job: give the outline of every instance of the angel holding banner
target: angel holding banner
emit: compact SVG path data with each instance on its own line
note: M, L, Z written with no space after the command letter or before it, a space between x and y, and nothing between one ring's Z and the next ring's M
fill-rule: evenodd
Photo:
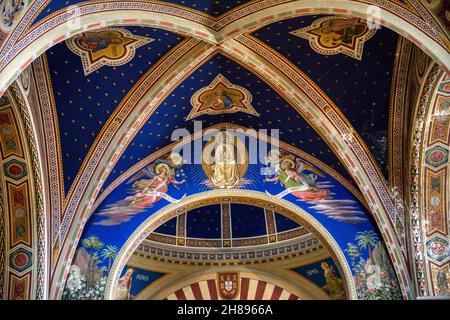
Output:
M177 185L184 184L185 180L179 181L175 179L175 175L184 177L184 173L182 167L184 162L179 154L173 154L169 157L157 160L139 171L127 181L127 185L132 183L132 195L116 202L108 205L95 215L106 218L99 221L94 222L95 225L108 226L115 226L129 221L135 216L140 213L163 198L171 203L180 201L180 199L174 199L167 194L169 184L172 184L178 189Z
M132 196L126 198L125 200L129 201L130 206L145 208L159 201L161 198L158 194L167 194L169 184L173 184L175 187L186 182L186 180L178 181L174 178L175 174L173 167L179 167L178 165L171 161L160 160L142 170L127 182L129 183L134 182L132 186L137 192ZM148 177L150 179L139 179L144 176ZM136 181L137 179L141 180Z
M285 155L280 158L280 154L273 154L269 153L267 160L276 168L276 175L272 178L267 178L263 181L270 182L281 182L286 189L295 188L295 191L290 192L291 194L300 199L305 201L312 202L331 199L329 190L325 189L321 189L317 187L316 182L318 176L324 177L322 173L314 167L291 155ZM305 171L310 171L310 174L306 174Z

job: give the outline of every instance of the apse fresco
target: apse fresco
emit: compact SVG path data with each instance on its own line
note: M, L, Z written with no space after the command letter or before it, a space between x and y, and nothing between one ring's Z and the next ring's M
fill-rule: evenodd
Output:
M246 276L242 276L240 272L221 272L209 275L209 279L194 282L184 288L180 288L166 297L167 300L301 300L298 296L292 293L284 288L272 283Z
M32 1L28 0L5 0L0 2L0 47L5 42L11 32L15 29L26 12Z
M368 213L354 196L337 181L333 174L326 173L316 164L286 150L280 149L274 145L266 145L259 140L258 148L269 150L261 161L253 162L251 156L260 153L248 152L252 140L244 132L234 133L217 130L203 137L202 152L197 152L186 145L180 146L130 174L113 190L96 210L88 222L79 243L71 274L81 275L85 274L86 281L94 287L104 285L104 281L119 250L140 224L150 216L170 203L176 203L188 196L211 190L226 189L254 190L269 194L275 198L287 200L305 210L324 226L339 245L352 269L357 284L361 283L360 295L366 294L366 286L370 291L370 274L379 271L370 269L375 259L380 259L383 276L392 284L394 292L398 288L389 260L379 242L380 237ZM385 298L394 296L388 288L377 290L377 295ZM196 154L201 154L200 163L196 164ZM70 280L65 291L71 290ZM84 267L80 269L79 262L84 262ZM215 143L215 147L211 149L211 143ZM124 279L132 277L125 274ZM214 150L209 153L204 150Z
M278 129L280 137L283 141L308 153L329 165L351 182L352 178L331 149L302 116L274 89L243 65L239 64L228 56L218 53L207 59L188 77L165 98L156 111L151 114L147 121L136 134L119 159L104 184L103 189L107 187L131 166L143 160L148 155L158 151L172 142L172 135L175 128L184 128L191 132L195 131L197 121L201 121L203 129L221 123L229 123L239 125L258 130L263 128L269 130ZM225 91L225 95L216 97L212 89L216 83ZM200 99L217 101L214 103L207 103L199 107ZM219 114L207 114L212 112L216 113L217 109L227 110ZM195 111L202 108L205 112L201 114ZM229 81L216 81L224 78ZM196 117L188 119L192 114Z
M321 18L313 22L310 26L290 32L293 34L303 38L309 40L310 46L317 52L324 55L345 54L358 60L361 60L363 51L364 42L371 38L375 33L377 29L369 29L366 21L360 18L336 16L330 16Z
M379 240L378 236L374 231L358 231L354 242L348 243L345 252L350 256L351 262L351 266L354 276L358 298L364 300L402 300L402 295L395 274L383 243ZM292 270L314 283L321 288L329 295L331 299L340 300L346 299L345 284L333 259L329 258L324 260L300 267L294 268Z
M131 300L138 296L140 292L155 281L161 278L165 274L159 272L151 271L137 268L129 266L126 266L122 272L118 285L116 293L116 300Z

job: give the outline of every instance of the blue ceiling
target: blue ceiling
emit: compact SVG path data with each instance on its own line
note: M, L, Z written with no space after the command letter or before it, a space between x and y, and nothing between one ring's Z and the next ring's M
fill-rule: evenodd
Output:
M87 76L84 75L80 57L70 51L65 43L61 43L53 47L46 53L51 77L58 117L62 149L65 192L67 193L90 147L103 126L117 106L142 75L166 53L183 39L183 37L164 30L140 27L125 28L134 34L156 39L148 44L137 49L134 59L128 64L116 67L104 66Z
M307 40L289 34L289 32L311 24L318 16L311 16L291 19L274 23L251 34L269 45L289 59L311 78L336 104L348 118L371 150L387 178L387 140L390 90L397 35L386 29L379 30L365 45L362 61L340 54L329 56L319 54L312 50ZM308 124L272 88L243 66L221 54L217 54L202 65L171 93L134 138L121 157L103 186L103 190L130 167L171 142L171 135L174 128L186 128L193 133L193 121L184 121L191 109L190 100L194 92L208 85L220 73L233 83L248 89L254 98L252 104L261 117L241 113L217 116L204 115L194 120L202 120L204 128L218 123L227 122L251 128L280 129L280 140L299 148L331 166L348 180L352 181L348 173L326 144ZM61 138L65 193L67 193L91 145L111 114L127 93L145 72L166 53L185 38L164 30L141 27L127 27L132 33L156 39L138 50L131 63L116 67L102 67L88 76L84 75L80 57L70 51L64 42L48 50L47 55L57 110Z
M131 142L116 164L104 185L103 190L124 172L138 162L161 148L171 143L171 135L174 128L187 128L192 134L194 130L193 120L184 121L191 109L190 100L192 95L199 89L209 85L220 72L232 83L243 87L250 91L253 97L252 104L261 117L240 113L216 116L204 115L194 119L203 121L203 128L225 122L256 129L280 129L280 140L307 152L334 168L350 181L350 176L334 154L325 143L297 112L270 87L247 69L225 56L217 54L202 65L171 93L144 125Z
M262 236L267 234L265 215L264 209L258 207L241 204L231 204L231 224L232 238L242 238ZM221 209L220 205L210 205L190 211L186 215L186 236L189 238L221 239ZM276 229L278 232L282 232L298 228L299 224L292 220L286 217L276 213L275 215ZM154 232L175 236L176 230L177 218L173 218L156 229Z
M194 238L221 238L221 215L220 204L215 206L209 206L196 209L187 214L186 225L186 233L187 237Z
M251 0L205 0L173 0L169 1L159 1L163 2L179 5L205 13L212 16L217 17L227 12L244 4L251 2ZM35 19L34 22L35 23L39 22L47 16L57 11L66 7L80 3L87 2L82 0L50 0L49 2Z
M289 32L311 25L314 21L323 16L304 16L274 23L255 31L252 35L276 50L293 63L320 87L341 110L361 136L374 155L383 173L387 178L387 141L389 121L389 103L392 73L398 36L395 32L385 28L379 29L372 38L365 42L362 60L360 61L343 54L329 55L322 55L313 50L307 40L291 34Z
M216 17L221 15L225 13L246 3L252 2L249 0L225 0L227 1L221 0L173 0L169 1L162 1L165 2L172 3L187 7Z

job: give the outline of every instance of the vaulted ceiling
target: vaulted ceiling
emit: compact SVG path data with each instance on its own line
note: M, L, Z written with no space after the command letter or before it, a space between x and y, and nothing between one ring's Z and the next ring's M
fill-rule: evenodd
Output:
M347 118L370 149L384 175L388 179L387 155L391 80L398 35L385 28L378 30L370 40L364 43L363 57L359 60L343 54L323 55L313 50L307 40L290 33L309 25L323 16L308 16L277 22L250 34L262 41L293 63L311 79L312 84L324 91ZM320 136L314 130L274 88L241 63L220 52L203 61L193 73L175 87L171 93L151 116L123 153L104 185L104 189L128 168L169 143L173 129L185 127L193 132L193 121L184 121L191 109L190 100L193 93L210 83L221 73L232 83L248 89L252 94L254 106L260 117L245 114L224 114L219 117L205 115L196 119L204 122L203 126L208 127L221 122L233 123L250 128L281 129L280 138L287 143L299 148L331 166L350 181L352 180L343 166ZM160 29L140 27L126 27L131 33L153 39L148 43L137 49L133 60L126 64L112 67L104 66L85 76L80 57L73 53L65 43L58 44L46 53L53 89L60 133L65 195L67 194L89 150L100 131L119 104L123 103L129 92L148 71L186 38Z
M123 242L142 220L134 217L132 209L126 219L111 216L108 210L119 210L121 201L130 194L130 182L118 188L119 184L159 152L173 142L172 134L175 129L186 129L193 134L196 121L202 121L203 129L223 124L228 124L250 129L279 129L279 139L286 145L294 148L328 167L333 177L341 177L339 187L354 193L350 198L333 189L336 198L366 205L351 175L338 157L339 150L330 141L326 142L323 136L299 111L283 90L247 64L219 48L202 57L191 71L185 74L170 87L129 141L124 139L125 147L113 165L98 194L94 214L84 231L82 239L98 235L103 242L120 246L118 239ZM79 176L93 155L106 129L112 125L113 115L117 116L119 107L133 100L133 94L138 90L150 90L143 80L151 77L157 68L170 60L173 53L188 45L192 38L157 28L130 26L111 28L73 38L52 47L44 55L50 78L59 134L64 193L70 200L79 181ZM354 134L362 137L362 143L367 146L375 165L387 180L389 176L388 159L388 137L391 84L398 37L393 31L383 28L371 32L370 37L358 39L358 28L354 38L350 33L347 52L327 52L327 47L318 50L309 40L293 32L337 17L328 15L313 15L284 20L267 25L249 34L249 38L258 41L281 59L291 63L303 74L311 87L321 92L353 127ZM191 210L184 218L175 218L165 223L147 237L154 246L182 243L182 247L221 247L224 251L223 223L219 204ZM192 119L194 95L212 85L220 76L243 92L248 92L254 112L242 111L216 114L200 113ZM234 251L245 244L278 246L270 241L263 209L236 204L231 204L230 240ZM110 63L101 63L103 57L95 57L95 51L109 46L101 42L101 32L121 32L121 36L136 45L127 53L131 58ZM310 232L291 232L301 230L299 224L276 214L274 239L312 238ZM208 190L193 169L183 171L183 178L194 180L195 188ZM367 225L367 217L351 218L342 216L342 219L356 219L352 231ZM223 13L226 8L211 4L197 10ZM42 11L49 14L58 9L61 4L50 4L49 9ZM177 227L181 220L186 234L177 236ZM342 210L361 210L351 207L335 207L336 214ZM123 227L123 222L130 219L131 223ZM151 210L156 210L161 204L155 204ZM92 50L86 55L82 49ZM352 21L363 26L364 22ZM173 190L171 196L180 193Z
M354 240L357 232L372 232L379 241L376 258L383 257L381 243L386 240L397 271L392 282L409 283L405 271L405 220L399 221L396 215L400 210L389 187L404 188L394 183L403 170L393 160L402 147L404 131L411 131L409 117L398 99L398 90L407 93L398 71L406 38L399 35L395 25L374 27L358 14L349 15L341 9L294 9L279 14L270 10L282 2L289 6L295 1L280 1L272 5L266 1L188 1L136 1L148 11L147 5L165 6L155 14L170 10L180 25L166 21L159 16L152 22L111 15L112 21L76 26L73 32L65 33L36 54L32 68L18 82L23 90L27 74L34 82L35 90L28 98L34 122L43 137L38 140L49 165L43 170L51 176L50 188L60 189L47 195L52 213L50 239L52 269L62 273L74 255L73 243L78 243L75 261L82 261L86 255L86 239L96 237L105 244L122 248L157 210L163 210L167 201L175 204L198 193L218 190L207 183L205 166L176 166L167 159L175 129L185 129L192 135L200 121L204 130L211 127L265 130L278 130L284 160L305 164L308 175L299 178L314 180L314 194L298 196L286 192L288 181L264 180L258 165L249 165L245 183L233 186L244 192L257 191L288 200L315 219L331 233L349 265L354 257L342 247ZM335 262L343 277L347 276L332 248L302 220L297 220L285 212L274 212L261 205L228 201L225 193L219 202L197 205L181 215L168 219L145 235L144 246L195 252L208 248L230 253L234 250L248 251L251 246L266 250L308 240L327 247L320 259ZM107 6L127 6L119 1L60 1L52 0L28 15L25 31L38 36L45 30L60 27L66 9L98 4L98 8L90 7L91 11L101 11ZM136 183L154 179L157 163L165 163L174 175L151 205L135 208L148 189L136 187ZM422 16L408 3L402 1L394 4L403 20L410 13L414 27L420 28ZM422 28L424 33L443 47L446 41L439 22L432 21L430 30ZM264 2L265 15L239 27L232 23L258 12L257 4ZM229 202L231 210L226 231L222 205ZM301 259L291 269L304 276L306 268ZM7 64L18 48L11 51L1 63ZM133 247L136 256L144 251ZM219 95L219 86L228 96ZM442 60L442 51L436 51L436 55ZM212 98L221 102L215 107ZM90 23L91 12L85 12ZM409 122L402 128L402 119Z

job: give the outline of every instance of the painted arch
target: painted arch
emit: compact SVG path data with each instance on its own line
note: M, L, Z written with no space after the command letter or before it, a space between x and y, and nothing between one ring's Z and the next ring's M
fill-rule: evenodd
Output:
M158 172L158 166L170 165L169 155L162 150L159 154L149 158L125 173L116 187L102 202L88 221L81 237L77 250L84 252L91 250L90 241L101 243L106 246L113 246L119 249L111 268L105 271L108 275L105 291L105 298L113 300L115 285L125 264L134 251L146 236L160 225L172 218L192 209L214 203L245 203L268 208L285 215L300 223L317 236L330 251L347 283L348 297L352 299L362 298L364 294L359 286L366 286L356 274L366 268L360 269L356 266L355 255L349 254L348 245L358 242L359 236L368 235L373 236L377 252L384 252L380 235L367 211L354 195L338 182L343 178L316 160L309 158L310 164L327 170L327 175L312 167L308 169L322 176L315 181L318 187L313 193L295 191L295 187L276 184L264 180L260 173L267 169L267 164L248 164L239 168L243 174L241 184L237 189L218 189L211 184L212 178L206 175L211 173L205 168L205 164L186 164L179 166L172 163L173 178L177 185L165 187L159 190L158 196L146 198L140 193L130 192L130 183L134 188L144 182L142 174L151 170ZM389 277L397 291L392 298L401 296L392 266L389 262L382 274ZM306 161L283 149L284 143L280 149L283 159L294 159L300 161ZM360 256L365 261L370 260L369 253L361 251ZM246 135L242 133L238 135L243 139ZM72 277L72 271L68 281L70 285ZM105 266L100 263L97 268ZM353 280L354 275L359 280ZM189 150L194 155L194 150Z
M315 104L307 105L313 108L304 115L317 128L324 131L323 135L330 140L329 144L335 146L338 144L344 146L349 144L357 155L353 156L349 159L348 153L349 149L342 149L338 154L344 163L349 166L348 171L355 173L354 177L359 184L368 186L363 191L372 195L367 198L374 211L378 211L375 217L381 219L378 223L384 226L382 233L390 234L390 236L384 236L385 241L395 243L397 240L394 231L389 231L392 217L397 214L392 204L389 192L381 179L377 180L377 176L381 177L378 170L372 161L368 151L357 139L351 139L347 142L343 137L348 131L353 132L351 128L343 128L349 125L341 122L341 116L333 110L335 107L327 105L327 101L320 97L321 93L313 93L313 97L321 104L325 104L322 110L318 110ZM74 216L82 221L89 211L88 205L82 208L83 214L78 213L74 215L76 204L81 202L76 198L81 196L81 190L92 190L84 195L85 199L92 205L96 196L100 191L102 181L106 180L105 174L112 168L122 152L121 149L126 147L126 143L137 133L137 129L146 118L146 114L151 114L160 103L161 99L172 90L174 83L178 83L184 74L177 69L173 71L177 74L175 75L165 74L170 81L159 80L159 83L166 83L165 91L158 91L158 94L150 105L151 109L144 105L141 110L146 110L145 113L140 112L140 116L135 123L131 123L128 125L131 130L125 138L115 136L113 139L117 141L118 146L111 145L108 147L111 153L107 152L102 157L112 161L106 162L93 156L82 172L81 179L82 184L76 187L82 187L79 191L74 193L77 197L69 197L68 213L65 217L67 220L64 227L63 232L67 232L71 217ZM196 57L194 66L192 62L185 71L187 76L191 70L198 68L199 64L216 50L208 45L197 45L196 49L200 51L190 50L189 54ZM283 94L291 93L291 97L287 98L293 100L294 105L304 105L306 99L312 99L308 97L303 98L296 94L292 96L292 92L296 92L298 89L286 87L281 89ZM88 179L92 179L92 171L94 167L94 163L101 163L103 170L98 170L105 175L89 185L92 187L86 186ZM307 91L311 90L307 81L303 80L301 75L289 81L294 81L303 85L302 91ZM396 266L403 265L401 252L391 252L391 257L396 262ZM401 281L407 283L408 277L405 272L406 267L400 267L397 271L400 275ZM282 79L279 83L274 77L267 77L267 81L276 82L272 85L280 88L280 82L287 86L283 83L285 76L281 75ZM313 114L318 112L331 114L323 117L317 124ZM325 124L324 121L328 116L336 123L332 124ZM342 130L341 133L336 133L330 132L334 126L338 130ZM292 72L293 68L288 66L284 72ZM240 53L248 51L243 48L241 50L231 51ZM188 42L189 46L197 44L193 39L192 41ZM268 74L274 75L277 74L276 68ZM108 130L115 132L115 126L110 126ZM258 70L264 77L265 71L270 69L265 68L264 71ZM254 66L259 64L257 61L249 66ZM97 144L105 146L107 141ZM145 98L141 103L145 103L149 98ZM152 87L151 90L158 90L158 87ZM98 147L96 152L100 152L102 149ZM389 251L395 246L388 246ZM335 143L335 139L342 141ZM191 59L185 59L190 63ZM265 54L270 57L266 50ZM386 209L389 214L384 213ZM370 179L372 183L367 183ZM371 188L378 189L375 191ZM368 178L361 178L365 176Z

